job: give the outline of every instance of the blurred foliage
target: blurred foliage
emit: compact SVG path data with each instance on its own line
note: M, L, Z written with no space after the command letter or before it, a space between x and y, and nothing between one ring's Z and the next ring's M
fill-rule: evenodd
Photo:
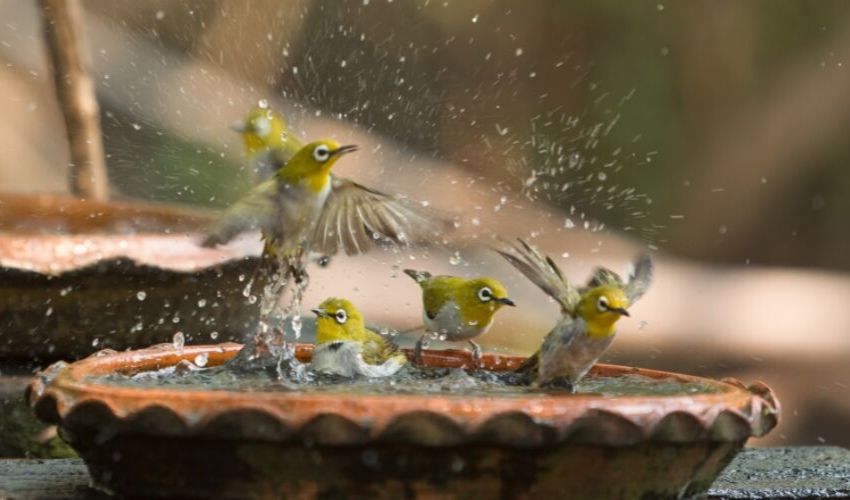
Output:
M837 130L787 168L739 158L762 185L749 186L734 165L726 170L712 162L750 139L746 134L767 131L774 123L746 122L782 106L783 89L843 63L850 47L840 45L850 22L850 4L840 1L765 0L743 3L703 0L686 2L542 1L519 5L509 0L471 0L467 2L410 2L303 0L283 5L272 1L171 3L158 0L147 5L89 2L87 7L121 23L130 32L192 59L212 63L260 88L269 85L295 106L293 124L318 113L347 121L410 146L420 155L442 158L522 190L531 173L565 161L551 158L534 142L541 138L585 159L580 168L562 168L546 181L553 186L573 185L540 197L568 210L573 207L613 229L626 230L663 249L696 258L740 263L820 266L850 269L850 232L846 225L850 154ZM112 178L125 195L221 206L246 189L246 176L224 163L215 150L159 134L153 127L128 128L132 112L114 109L121 123L106 119ZM756 203L739 222L731 208L753 194ZM561 116L578 122L563 130L543 125ZM843 114L844 104L829 90L823 97L837 102L829 111ZM606 190L633 190L612 205ZM601 124L605 133L587 142L589 131ZM582 181L592 172L605 172L605 179ZM777 148L790 141L777 136Z

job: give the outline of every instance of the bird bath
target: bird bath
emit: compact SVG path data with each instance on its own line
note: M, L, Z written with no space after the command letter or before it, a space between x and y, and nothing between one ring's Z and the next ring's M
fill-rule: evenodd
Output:
M256 321L257 309L240 294L245 285L238 277L250 277L257 265L257 249L235 246L224 249L203 249L196 246L197 234L210 221L210 213L173 206L141 203L102 202L50 195L2 195L0 203L0 358L35 359L67 359L83 356L106 347L121 349L148 345L170 339L175 331L182 330L190 341L202 341L217 336L219 340L234 340Z
M779 407L770 390L760 382L747 388L733 380L721 381L635 368L597 364L587 380L638 376L654 384L676 383L700 389L672 394L665 393L622 395L527 391L522 394L465 394L450 389L442 394L388 393L359 394L341 389L334 391L201 389L175 386L121 387L103 382L103 376L158 370L202 358L208 368L220 365L233 357L242 346L230 343L210 346L187 346L180 350L169 344L119 353L104 351L72 364L56 363L39 375L27 389L27 399L41 420L59 425L61 435L83 456L96 486L119 494L143 497L312 497L346 495L386 498L451 495L555 498L567 492L578 498L646 498L678 497L702 493L751 436L763 436L777 424ZM424 351L424 364L433 367L470 367L471 356L463 351ZM523 357L486 355L482 359L484 370L509 371L521 364ZM297 345L296 357L307 362L312 351L310 345Z

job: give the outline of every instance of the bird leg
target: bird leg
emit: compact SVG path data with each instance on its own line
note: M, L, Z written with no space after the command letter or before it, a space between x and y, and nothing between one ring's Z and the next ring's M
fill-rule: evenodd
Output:
M475 369L479 369L481 366L481 360L482 352L480 346L472 340L470 340L467 342L471 345L472 349L473 364Z
M419 365L423 364L422 355L423 343L425 338L427 334L419 338L415 345L414 350L414 363L419 364Z

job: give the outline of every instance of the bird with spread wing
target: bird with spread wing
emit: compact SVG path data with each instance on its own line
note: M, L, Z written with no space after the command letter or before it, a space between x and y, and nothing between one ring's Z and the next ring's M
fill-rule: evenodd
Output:
M634 268L625 282L616 272L602 267L596 269L585 287L578 289L567 280L560 269L550 257L545 257L525 241L519 239L519 244L508 250L496 250L508 261L560 305L562 315L555 327L546 335L539 350L525 361L517 370L530 376L533 382L541 386L561 386L573 391L576 383L581 380L611 344L616 333L616 323L622 316L629 316L628 308L643 296L652 281L653 273L653 261L648 255L639 255L633 264Z

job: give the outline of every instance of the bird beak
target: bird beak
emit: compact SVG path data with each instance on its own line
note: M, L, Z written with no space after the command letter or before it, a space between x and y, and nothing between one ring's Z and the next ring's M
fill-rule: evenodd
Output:
M230 128L234 131L241 133L243 133L247 131L247 124L245 121L241 120L237 120L231 124Z
M512 306L516 306L515 302L511 299L507 297L503 297L505 298L501 298L497 299L497 301L504 305Z
M609 311L618 313L622 316L630 317L630 313L624 308L609 308Z
M323 310L318 308L311 309L311 311L318 317L325 317L327 316L327 312Z
M354 152L358 150L358 146L354 145L343 145L338 148L331 153L335 156L340 156L349 153Z

